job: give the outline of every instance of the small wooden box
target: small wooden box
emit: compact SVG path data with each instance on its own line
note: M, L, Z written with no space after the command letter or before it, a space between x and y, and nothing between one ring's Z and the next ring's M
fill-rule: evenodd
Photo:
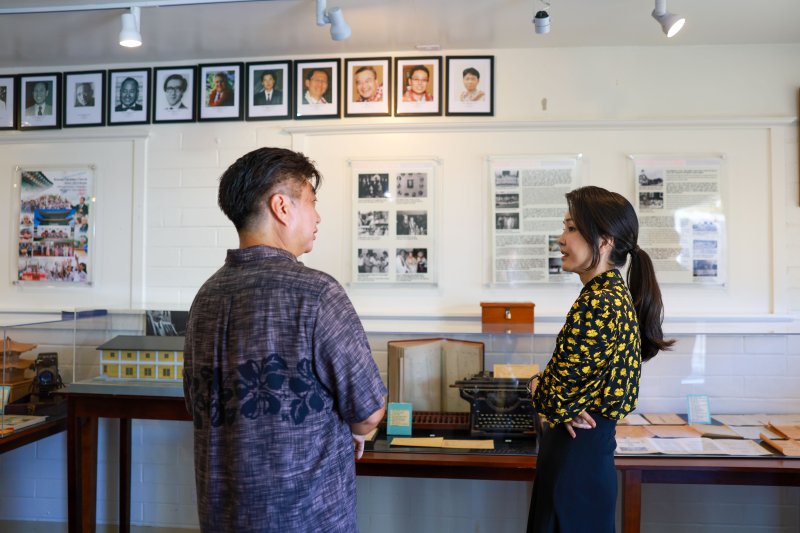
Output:
M530 302L481 302L482 314L482 331L486 333L533 333L534 317L534 303Z

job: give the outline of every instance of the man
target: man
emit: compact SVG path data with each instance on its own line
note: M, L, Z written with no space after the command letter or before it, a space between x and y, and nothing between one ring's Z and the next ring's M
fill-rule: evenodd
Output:
M142 105L138 102L139 84L133 77L126 77L120 85L119 94L119 103L115 108L115 112L138 111L142 111Z
M477 88L480 80L480 74L478 70L472 67L469 67L463 70L462 79L465 89L459 96L459 100L462 102L471 102L484 101L486 96L485 92Z
M415 65L411 71L408 80L407 89L403 96L403 102L428 102L433 101L433 96L428 94L428 85L430 76L427 67L423 65Z
M327 104L328 102L324 95L328 89L329 83L327 70L311 68L306 73L304 83L306 90L303 96L303 104Z
M52 105L48 103L49 93L49 83L44 81L35 81L31 93L31 95L34 103L26 108L26 116L37 116L52 115Z
M282 91L276 88L275 89L276 79L273 71L265 71L261 77L261 83L263 90L254 95L254 105L277 105L282 104Z
M366 65L359 68L355 71L354 79L356 86L357 96L356 101L361 102L379 102L383 100L383 84L378 82L377 72L373 66Z
M320 218L314 205L321 175L304 155L280 148L260 148L236 160L221 177L217 201L238 232L240 248L228 250L225 264L202 286L192 304L187 326L184 356L184 390L187 408L193 417L195 471L201 531L206 532L315 532L350 533L356 531L355 472L352 440L357 442L357 457L362 456L364 436L383 418L385 390L357 314L340 284L330 276L302 265L296 257L312 250Z
M217 72L214 76L213 86L209 94L208 101L208 105L213 107L222 106L234 106L234 98L233 91L230 85L228 75L224 72Z
M95 105L94 102L93 87L91 82L82 82L75 85L75 107L91 107Z
M170 111L177 110L188 110L187 106L182 101L183 96L185 93L188 86L188 81L182 75L175 73L167 77L164 83L163 88L165 94L165 98L167 103L166 110Z

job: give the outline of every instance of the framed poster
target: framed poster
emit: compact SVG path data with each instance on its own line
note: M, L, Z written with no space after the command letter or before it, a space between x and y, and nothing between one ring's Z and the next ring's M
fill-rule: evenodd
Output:
M391 116L392 77L391 79L391 58L386 57L382 58L363 58L345 59L346 88L345 93L345 117L362 116Z
M436 191L436 162L421 160L417 161L351 161L354 213L352 278L355 282L369 284L436 284L438 260L436 250L437 196Z
M247 64L247 97L246 120L266 120L287 119L291 118L292 79L292 62L284 61L252 63Z
M64 74L63 106L64 112L64 127L77 127L100 126L105 125L105 108L104 101L106 78L106 71L90 71L88 72L70 72Z
M150 123L149 109L150 97L150 79L151 71L148 67L143 69L125 69L109 71L108 97L108 125L145 124Z
M19 128L23 130L32 129L47 129L60 128L61 124L60 101L61 73L51 74L21 75L19 84L21 101L18 108L19 112L18 120Z
M17 208L12 210L16 215L15 225L17 229L14 250L13 283L50 285L55 282L86 286L91 284L93 270L92 259L96 251L93 247L94 225L94 210L92 192L94 167L68 167L58 168L39 166L17 168L16 182L19 195L15 200Z
M722 194L722 179L723 157L719 155L697 156L631 155L635 195L632 203L637 212L640 227L639 246L650 255L660 283L725 285L727 276L727 242L726 219Z
M497 286L520 284L578 281L578 277L562 270L559 239L562 232L564 216L568 208L565 194L579 185L580 155L531 155L527 156L495 156L487 158L487 170L490 194L491 245L492 249L491 274L491 284Z
M339 77L340 59L328 59L324 60L295 61L295 119L332 118L339 118L340 112Z
M446 60L447 64L447 75L446 92L447 98L446 115L473 115L494 116L494 56L448 56Z
M154 68L152 95L154 95L153 118L153 123L194 122L196 118L196 108L194 99L195 91L196 68L192 66L180 66L176 67L158 67Z
M4 130L15 129L17 124L15 111L16 97L16 89L15 78L12 76L0 76L0 130Z
M243 116L242 101L244 90L244 63L230 63L228 64L212 64L200 65L198 92L199 108L199 121L207 121L242 120Z
M441 97L442 87L441 72L441 57L413 57L411 58L395 58L395 77L396 81L395 116L403 116L442 115Z

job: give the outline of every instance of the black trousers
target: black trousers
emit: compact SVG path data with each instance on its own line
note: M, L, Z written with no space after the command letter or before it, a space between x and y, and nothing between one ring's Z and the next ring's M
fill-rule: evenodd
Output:
M576 439L571 438L563 423L551 429L545 424L539 436L539 448L536 471L527 527L527 533L615 533L617 478L614 461L616 421L605 418L596 413L589 413L598 425L590 430L575 429Z

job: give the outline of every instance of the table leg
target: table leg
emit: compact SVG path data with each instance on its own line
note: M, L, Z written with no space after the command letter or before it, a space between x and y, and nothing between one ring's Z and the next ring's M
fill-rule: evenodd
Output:
M70 400L68 404L67 438L68 470L68 533L94 533L96 521L97 456L98 428L98 419L94 417L77 417L74 402Z
M640 470L630 470L626 469L622 471L622 527L623 533L639 533L641 522L641 507L642 473Z
M119 533L130 533L131 485L131 419L122 417L119 421L120 438L119 447L120 445L119 484Z

